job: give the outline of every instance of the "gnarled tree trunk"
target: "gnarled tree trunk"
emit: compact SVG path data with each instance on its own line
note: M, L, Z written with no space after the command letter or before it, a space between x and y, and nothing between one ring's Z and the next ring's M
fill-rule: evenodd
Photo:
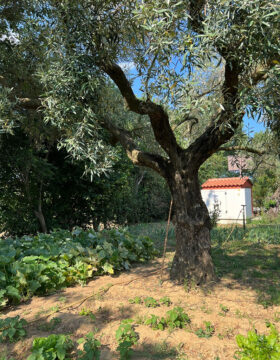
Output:
M202 199L199 184L197 171L184 177L178 172L175 173L170 182L170 187L174 201L175 213L174 217L176 240L176 251L173 261L170 275L172 279L182 283L185 281L200 284L215 280L214 268L210 254L211 250L210 235L211 224L208 211Z

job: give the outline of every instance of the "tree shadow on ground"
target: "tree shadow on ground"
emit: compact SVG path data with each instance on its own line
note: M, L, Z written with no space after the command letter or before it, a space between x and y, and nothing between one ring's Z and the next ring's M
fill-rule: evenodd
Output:
M267 246L267 244L247 242L245 242L233 243L229 242L214 246L212 250L212 254L217 276L220 278L229 277L235 280L235 284L227 284L231 288L235 286L236 282L241 286L255 290L257 294L257 302L267 307L273 305L280 305L280 259L279 255L280 251L280 246Z

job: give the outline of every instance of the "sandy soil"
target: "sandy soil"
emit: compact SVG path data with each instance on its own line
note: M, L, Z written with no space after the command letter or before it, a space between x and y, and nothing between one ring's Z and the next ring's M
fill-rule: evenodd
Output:
M168 271L164 271L163 282L159 282L159 273L151 273L160 268L160 258L147 264L134 267L131 271L122 273L116 276L104 276L91 281L84 287L79 286L68 288L53 295L45 297L35 297L28 302L2 312L2 317L11 317L19 315L30 322L36 320L27 327L28 335L26 339L15 344L1 345L0 353L6 354L18 360L26 359L29 354L34 337L47 336L51 333L61 334L69 333L74 341L95 329L97 332L96 337L100 337L103 345L101 360L119 359L116 348L115 332L123 318L141 319L150 314L163 315L174 306L182 306L191 318L191 324L189 328L182 330L166 331L155 331L145 325L136 325L136 331L139 335L139 343L135 348L133 359L176 359L175 355L168 355L168 348L175 347L179 352L184 353L186 357L177 357L177 359L202 360L232 359L237 348L234 337L238 334L245 334L254 327L261 333L268 333L265 323L265 319L275 323L276 316L280 311L280 306L270 307L266 309L256 303L256 292L249 288L243 287L236 281L230 278L226 278L208 288L187 290L182 286L177 286L168 280ZM171 307L163 306L156 308L147 308L143 305L130 304L128 300L137 296L151 296L158 300L164 296L168 296L172 302ZM210 321L215 327L215 334L210 339L200 338L194 333L199 327L203 327L204 321ZM42 330L42 326L53 317L61 318L61 322L51 331ZM95 322L87 316L78 315L82 308L92 311L96 317ZM49 311L58 311L47 318L38 321L39 317L45 316ZM224 317L221 311L220 304L230 309ZM101 288L109 288L108 284L113 284L103 296ZM83 299L94 294L95 295L82 303ZM276 326L280 331L280 323L276 321ZM70 308L63 308L74 303Z

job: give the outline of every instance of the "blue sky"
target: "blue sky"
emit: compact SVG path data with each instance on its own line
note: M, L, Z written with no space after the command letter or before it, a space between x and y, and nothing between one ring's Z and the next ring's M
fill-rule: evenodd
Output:
M255 119L245 114L244 119L244 124L243 129L248 135L253 136L253 134L261 131L265 131L266 127L265 127L263 122L259 122ZM141 85L141 81L140 77L136 77L137 74L135 69L135 65L131 62L130 62L119 64L123 67L133 80L133 87L132 85L133 90L137 96L141 96L142 92L139 90Z

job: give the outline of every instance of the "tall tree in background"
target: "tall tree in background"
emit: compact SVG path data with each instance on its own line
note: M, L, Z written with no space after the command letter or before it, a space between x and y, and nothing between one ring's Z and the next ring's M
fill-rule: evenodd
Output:
M106 161L101 129L106 129L111 135L111 143L120 143L134 164L151 168L166 180L173 198L175 207L176 249L171 271L171 278L180 281L193 280L198 284L211 281L215 278L210 251L210 221L207 209L201 198L198 174L201 165L231 139L241 124L246 107L256 113L262 109L270 118L275 114L271 96L279 87L279 5L273 1L258 0L178 1L174 0L120 1L114 0L56 1L36 1L38 6L36 16L44 15L38 23L47 22L49 49L46 65L40 73L46 92L44 98L45 118L69 135L73 129L86 129L87 136L79 139L78 145L66 140L67 147L74 152L83 141L92 145L91 160L96 165L98 157ZM108 95L108 78L117 86L128 110L141 116L140 120L133 117L129 125L116 115L114 108L119 104ZM204 126L199 127L195 137L187 141L180 141L171 123L173 110L176 109L176 121L197 123L202 120ZM124 62L132 64L142 83L142 97L137 97L132 85L133 81L121 66ZM207 92L202 91L201 82L193 75L199 73L203 79L218 69L222 69L222 75ZM254 101L254 91L262 91L262 107ZM147 146L147 138L154 141ZM29 99L30 106L34 101Z

